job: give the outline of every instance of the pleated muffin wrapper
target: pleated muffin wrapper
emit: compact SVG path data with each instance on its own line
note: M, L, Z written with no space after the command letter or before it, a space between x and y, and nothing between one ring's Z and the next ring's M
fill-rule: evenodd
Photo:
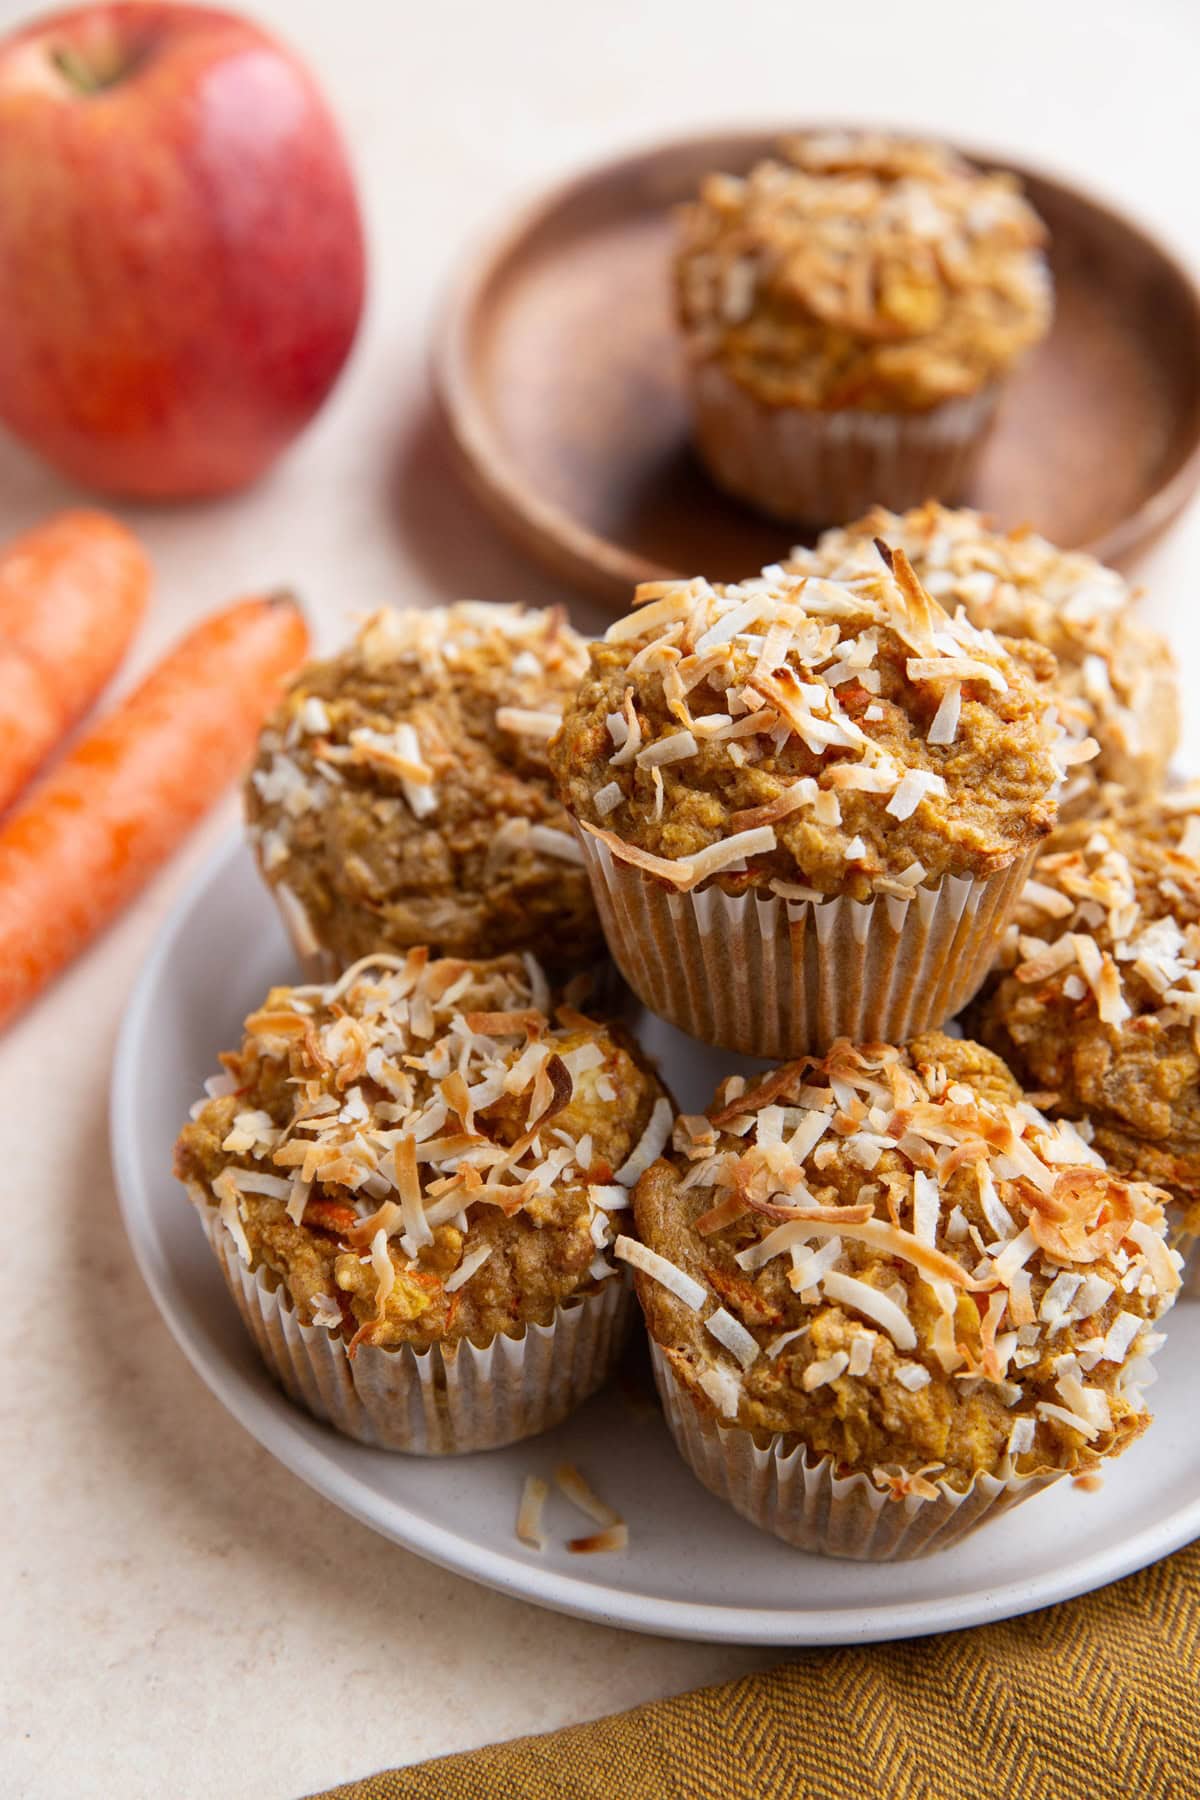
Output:
M995 383L972 395L950 398L925 411L887 413L850 408L830 411L764 403L714 362L706 361L689 366L688 381L697 449L715 481L729 493L780 520L794 525L827 526L858 517L878 503L900 513L935 496L948 504L962 492L995 417L1001 387Z
M201 1220L239 1312L266 1365L292 1400L354 1440L374 1447L429 1456L457 1455L499 1448L554 1428L606 1382L620 1357L634 1310L631 1289L621 1273L605 1281L599 1290L557 1310L552 1324L529 1324L520 1337L500 1335L481 1348L466 1339L421 1350L361 1345L352 1361L342 1337L324 1328L301 1323L282 1284L263 1265L252 1271L242 1261L230 1232L210 1206L201 1208Z
M865 904L845 898L793 901L773 895L728 895L715 883L684 894L616 857L604 841L582 831L579 835L609 948L623 976L645 1005L691 1036L729 1050L775 1060L824 1051L841 1035L857 1042L900 1043L926 1028L941 1026L974 996L986 976L998 940L1015 907L1037 851L1031 851L994 876L978 879L947 877L935 888L919 888L911 901L880 895Z
M706 1413L678 1379L660 1347L650 1341L656 1383L671 1434L682 1457L701 1484L749 1522L803 1552L873 1562L908 1560L948 1548L986 1522L1064 1478L1068 1471L1050 1470L1003 1478L980 1472L962 1492L943 1482L934 1482L936 1500L912 1494L898 1499L879 1489L863 1472L839 1477L833 1457L812 1458L800 1441L776 1435L764 1449L747 1429L721 1423Z

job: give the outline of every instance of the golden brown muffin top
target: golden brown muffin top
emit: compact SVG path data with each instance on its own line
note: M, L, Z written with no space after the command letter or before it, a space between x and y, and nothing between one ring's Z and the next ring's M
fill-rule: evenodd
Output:
M509 1334L612 1277L610 1211L628 1205L627 1188L666 1141L673 1111L655 1079L626 1035L554 1000L534 959L435 960L419 949L402 958L375 955L332 985L276 988L247 1023L242 1048L221 1058L225 1068L178 1139L175 1168L199 1206L216 1208L248 1267L264 1265L286 1285L301 1320L383 1347Z
M974 1027L1044 1093L1046 1107L1069 1116L1091 1118L1102 1153L1118 1166L1171 1189L1173 1223L1188 1231L1200 1230L1200 787L1166 794L1159 803L1102 821L1079 821L1056 833L1037 862L1005 941L999 977L973 1009Z
M446 608L377 612L342 653L303 668L263 731L245 795L250 831L264 873L314 947L332 951L339 967L374 949L403 950L416 943L475 957L530 947L557 965L584 962L601 947L579 850L549 781L545 746L587 665L586 645L558 612L465 601Z
M850 525L824 532L814 549L797 547L784 565L790 572L847 580L873 568L878 537L905 552L919 580L949 613L961 609L978 628L1045 646L1057 659L1056 693L1060 720L1074 742L1094 738L1100 751L1094 761L1073 767L1059 800L1061 816L1093 815L1111 805L1110 783L1144 796L1158 792L1179 739L1179 706L1174 659L1166 642L1137 616L1134 593L1121 575L1082 551L1062 551L1031 530L993 531L977 511L945 508L932 501L901 516L878 507Z
M1035 682L1053 676L1053 659L1035 646L1015 647L948 615L920 588L904 558L882 547L872 571L844 584L774 571L734 587L673 580L641 586L633 610L592 647L590 668L550 749L561 797L583 830L606 843L611 853L684 892L717 878L725 892L770 891L792 900L844 893L863 901L878 893L906 899L947 875L984 876L1004 870L1052 827L1061 756L1073 754Z
M827 409L920 410L983 388L1048 331L1053 292L1044 257L1045 229L1010 174L978 172L946 148L868 134L834 133L785 140L780 159L763 161L744 178L712 174L683 214L676 268L677 311L693 359L716 361L766 403Z
M827 1057L788 1064L750 1085L740 1076L723 1083L707 1115L679 1119L670 1152L643 1175L634 1198L641 1245L618 1239L617 1255L632 1263L651 1334L698 1403L761 1437L782 1432L891 1488L941 1478L962 1489L981 1470L1002 1477L1045 1469L1083 1470L1124 1447L1146 1424L1140 1389L1150 1378L1145 1357L1162 1341L1148 1326L1172 1303L1180 1259L1164 1244L1162 1194L1111 1175L1071 1124L1051 1125L1024 1098L1004 1063L976 1044L930 1032L902 1048L837 1043Z

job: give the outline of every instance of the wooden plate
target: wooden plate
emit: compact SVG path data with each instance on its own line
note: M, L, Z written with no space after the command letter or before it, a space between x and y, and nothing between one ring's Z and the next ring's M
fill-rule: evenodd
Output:
M510 222L460 274L433 350L436 392L465 474L481 502L521 545L561 576L622 605L635 582L675 572L739 579L779 556L798 535L741 507L715 490L691 452L669 296L672 210L710 169L744 171L779 140L777 131L695 137L607 163L554 190ZM1004 525L1030 524L1062 546L1086 546L1108 561L1127 559L1173 519L1200 479L1200 292L1178 263L1136 225L1080 191L1000 157L966 152L985 165L1014 167L1052 234L1058 311L1051 335L1016 376L968 498Z

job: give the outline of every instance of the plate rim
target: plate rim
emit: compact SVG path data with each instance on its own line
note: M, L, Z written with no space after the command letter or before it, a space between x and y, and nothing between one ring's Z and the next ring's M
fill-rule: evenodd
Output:
M790 133L867 128L903 134L912 127L795 121L770 127L733 122L640 142L592 160L519 200L499 223L476 235L443 288L428 347L428 368L436 412L467 487L495 523L549 571L611 605L626 601L635 584L685 575L600 535L525 480L490 422L470 373L471 347L479 303L517 245L578 194L641 166L652 166L705 144L778 139ZM950 136L942 140L973 162L1007 169L1026 182L1033 180L1086 205L1153 254L1190 301L1200 339L1200 281L1174 246L1117 204L1064 173ZM1191 445L1177 468L1129 512L1098 537L1076 547L1110 564L1129 560L1156 540L1180 513L1200 483L1200 401L1194 409Z
M1047 1579L1021 1579L941 1600L839 1608L773 1608L649 1597L526 1561L514 1548L484 1548L435 1523L401 1499L383 1498L339 1462L337 1433L302 1414L279 1390L262 1386L212 1353L150 1224L156 1203L150 1186L143 1183L133 1147L138 1132L137 1075L142 1040L156 984L204 898L246 848L236 829L218 844L169 909L139 970L122 1015L111 1073L108 1114L111 1159L122 1223L137 1267L173 1339L215 1398L264 1449L323 1497L376 1532L427 1560L506 1595L595 1623L675 1638L783 1648L815 1648L914 1638L996 1622L1068 1600L1136 1572L1200 1536L1200 1493L1188 1506Z

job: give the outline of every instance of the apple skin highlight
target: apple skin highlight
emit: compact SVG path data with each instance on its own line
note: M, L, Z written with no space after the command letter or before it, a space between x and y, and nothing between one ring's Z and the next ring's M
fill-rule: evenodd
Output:
M90 488L136 498L167 499L216 494L248 485L268 467L319 408L344 364L357 331L366 280L363 235L354 183L337 127L313 78L291 53L248 22L216 10L151 2L82 8L36 21L0 42L0 421L59 471Z

